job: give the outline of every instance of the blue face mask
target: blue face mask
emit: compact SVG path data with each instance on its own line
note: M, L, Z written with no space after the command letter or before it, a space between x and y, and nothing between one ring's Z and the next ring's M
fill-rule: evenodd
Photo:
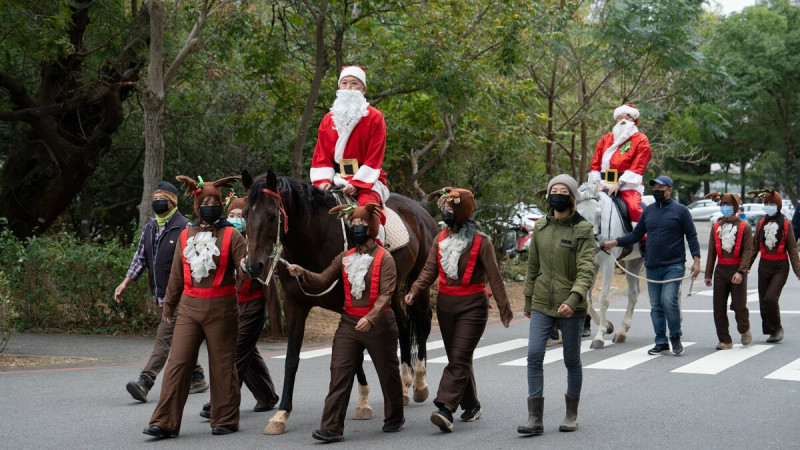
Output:
M243 233L246 227L246 222L244 218L231 218L227 220L241 233Z
M720 205L720 210L722 214L726 219L734 214L734 210L733 206L729 205Z
M770 216L772 216L776 214L777 212L777 205L765 205L764 208L765 213Z

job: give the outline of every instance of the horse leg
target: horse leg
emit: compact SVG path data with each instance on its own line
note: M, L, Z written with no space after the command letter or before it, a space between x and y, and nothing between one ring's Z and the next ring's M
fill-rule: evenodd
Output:
M305 322L310 309L298 306L295 299L291 299L287 294L284 304L286 314L288 339L284 382L279 410L275 414L268 422L263 431L264 434L275 435L282 434L286 427L286 422L291 414L293 391L300 358L299 356L304 336Z
M368 398L369 392L369 388L363 367L364 361L362 352L361 360L356 375L358 385L359 397L354 414L353 419L358 420L368 420L372 418L372 409L369 404Z
M604 348L604 344L603 335L613 332L613 324L606 320L606 315L609 303L608 297L614 273L614 264L613 255L603 259L601 264L602 276L602 284L599 302L600 313L598 323L598 330L589 348L596 349L600 349Z
M628 299L626 311L621 323L618 331L614 337L613 342L618 343L626 343L627 333L630 329L633 314L640 290L639 280L634 276L626 274L626 278L628 289ZM627 268L630 272L639 275L643 261L642 259L628 261Z
M417 341L417 360L414 369L414 378L413 383L414 389L414 393L413 397L415 402L420 403L426 401L429 395L429 389L426 380L427 367L426 364L426 343L431 330L432 312L430 308L430 295L427 288L423 293L419 294L412 309L414 310L414 319L411 325L415 329Z

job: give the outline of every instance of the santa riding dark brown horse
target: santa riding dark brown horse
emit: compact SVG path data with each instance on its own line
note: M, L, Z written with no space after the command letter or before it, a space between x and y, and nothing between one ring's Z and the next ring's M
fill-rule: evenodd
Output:
M328 213L339 201L334 193L288 177L278 177L271 171L254 179L245 170L242 181L249 190L245 212L249 233L247 270L251 277L274 283L269 277L274 263L284 292L284 311L287 324L288 340L283 390L279 410L265 427L264 434L282 434L292 409L292 397L307 316L312 307L316 306L341 313L344 303L344 293L341 281L324 293L306 292L276 259L299 265L310 270L320 272L344 249L355 246L349 232L340 220ZM428 290L419 294L413 306L405 308L402 301L403 295L423 268L430 247L438 231L436 223L427 211L417 201L393 193L385 205L397 213L405 224L409 237L408 244L391 252L396 263L398 284L391 306L397 318L400 344L404 403L408 402L413 376L414 400L421 403L428 398L428 388L425 379L426 342L431 328L431 310ZM371 418L371 409L366 401L368 387L362 369L357 372L360 397L355 418ZM416 342L416 363L412 364L412 345ZM276 246L282 248L278 254L272 255Z

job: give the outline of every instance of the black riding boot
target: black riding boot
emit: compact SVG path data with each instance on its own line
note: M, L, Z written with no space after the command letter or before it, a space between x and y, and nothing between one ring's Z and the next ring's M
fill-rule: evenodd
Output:
M526 424L518 427L517 433L531 435L541 435L543 432L543 425L542 421L543 411L543 403L544 397L527 397L528 411L528 420Z

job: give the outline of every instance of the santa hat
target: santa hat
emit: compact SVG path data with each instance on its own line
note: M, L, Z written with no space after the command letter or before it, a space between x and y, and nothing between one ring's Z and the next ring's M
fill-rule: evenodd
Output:
M614 110L613 116L615 121L619 117L625 114L630 115L633 119L635 124L638 125L638 119L640 115L640 111L630 104L624 104Z
M347 66L343 67L338 79L337 84L341 83L342 79L348 76L352 76L360 80L365 87L367 86L366 80L366 76L364 67L358 66Z
M450 202L454 213L454 221L455 225L461 225L471 218L475 208L474 197L471 191L465 189L449 187L445 187L428 195L428 202L432 201L438 197L437 205L440 209L445 202Z
M226 213L230 215L230 211L237 209L244 210L245 204L246 199L244 198L236 197L232 191L227 198L225 203L226 209Z
M711 199L715 202L722 203L724 202L731 205L736 206L742 205L742 201L738 194L734 193L724 193L715 192L707 194L703 198Z
M337 219L341 219L344 215L349 222L356 218L360 218L366 222L368 227L368 234L371 239L376 239L378 235L381 223L382 213L380 206L378 204L369 202L362 206L355 207L352 205L340 205L333 208L328 212L332 214L338 213Z
M198 176L199 182L185 176L180 175L175 178L183 183L182 187L185 191L185 195L194 197L194 213L199 219L200 215L199 208L203 199L208 196L212 196L216 197L222 206L222 196L219 187L223 187L232 188L232 183L240 179L242 176L231 176L220 179L212 183L204 182L202 177Z
M782 198L778 191L773 188L768 188L770 189L765 189L749 191L748 192L749 195L753 195L757 198L761 198L764 204L769 203L777 205L778 212L780 212L782 208Z

